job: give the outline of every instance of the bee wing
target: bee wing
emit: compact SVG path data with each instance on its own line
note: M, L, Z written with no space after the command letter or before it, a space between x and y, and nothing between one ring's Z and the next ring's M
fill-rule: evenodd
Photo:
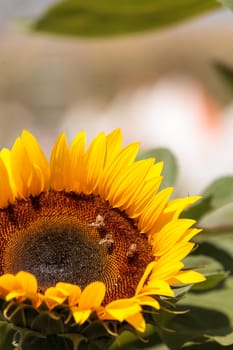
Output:
M106 238L104 238L100 240L99 243L99 244L103 244L107 241Z

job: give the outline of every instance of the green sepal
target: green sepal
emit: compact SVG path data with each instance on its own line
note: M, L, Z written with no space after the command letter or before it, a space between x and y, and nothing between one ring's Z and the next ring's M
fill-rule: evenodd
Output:
M35 330L44 335L48 335L62 333L64 332L64 325L61 319L57 317L55 317L52 313L44 311L40 313L36 316L31 324L31 328Z
M15 347L14 349L25 350L73 350L72 345L72 344L68 339L60 338L56 335L50 335L46 337L43 337L30 331L31 330L24 330L23 333L21 331L20 336L21 334L20 342L18 342L19 347ZM17 346L17 344L15 340L14 339L13 343Z
M87 347L88 339L81 334L70 333L68 334L62 334L58 336L64 339L64 341L67 341L68 338L72 344L72 350L78 350L82 347L81 346L83 342Z
M14 348L12 344L13 337L15 333L15 330L13 329L13 325L8 323L4 321L0 321L0 350L13 350Z
M4 312L2 314L2 319L7 321L20 327L32 328L31 327L31 323L35 317L39 314L39 311L35 309L32 305L23 303L18 303L13 300L4 304L3 303L3 308Z
M64 333L65 330L64 325L64 319L68 316L65 314L66 308L64 308L64 313L60 309L60 314L55 311L51 312L47 309L48 310L42 308L42 311L35 308L29 303L26 302L22 303L18 303L14 300L2 304L2 319L7 321L17 326L17 327L26 328L30 329L43 335L48 335L53 334Z

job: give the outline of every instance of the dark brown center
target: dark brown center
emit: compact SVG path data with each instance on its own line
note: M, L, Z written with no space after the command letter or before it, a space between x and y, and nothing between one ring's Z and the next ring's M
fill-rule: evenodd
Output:
M73 193L51 191L25 201L20 201L4 210L0 210L1 231L0 236L0 275L6 273L16 273L21 270L33 273L37 278L41 292L59 281L77 284L82 288L94 281L103 281L106 286L105 304L117 298L133 297L137 285L148 263L153 260L151 249L146 236L139 232L133 220L128 218L126 214L110 207L109 203L96 196L77 195Z

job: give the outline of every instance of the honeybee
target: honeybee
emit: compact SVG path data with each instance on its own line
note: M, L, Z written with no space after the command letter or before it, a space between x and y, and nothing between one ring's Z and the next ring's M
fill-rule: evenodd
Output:
M105 224L104 221L104 217L98 214L96 217L96 221L90 224L89 226L101 228L104 228Z
M111 249L113 246L114 241L112 235L113 234L106 234L104 238L99 241L99 244L102 245L102 244L106 244L108 249Z
M127 258L128 258L130 259L134 257L137 252L137 245L136 243L132 243L129 247L129 248L126 254Z

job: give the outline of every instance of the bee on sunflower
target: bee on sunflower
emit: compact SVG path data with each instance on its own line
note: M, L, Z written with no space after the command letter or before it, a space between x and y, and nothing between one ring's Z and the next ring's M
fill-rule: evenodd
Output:
M174 297L174 287L204 281L204 276L195 271L184 269L182 259L188 255L194 247L194 243L189 241L201 230L194 227L195 220L180 218L181 212L200 197L193 197L170 199L173 188L159 190L162 179L162 162L155 163L153 158L136 161L140 143L133 143L123 148L121 130L117 129L106 136L103 132L97 135L86 150L85 145L85 133L80 131L68 147L65 135L61 134L54 144L49 163L35 137L27 131L23 131L21 137L17 138L11 150L3 149L0 154L0 224L0 319L13 325L15 331L13 339L14 349L24 349L24 344L36 337L47 337L58 335L71 340L74 347L83 341L87 343L103 339L110 342L121 329L123 325L140 333L144 333L146 326L146 312L160 309L161 301Z

